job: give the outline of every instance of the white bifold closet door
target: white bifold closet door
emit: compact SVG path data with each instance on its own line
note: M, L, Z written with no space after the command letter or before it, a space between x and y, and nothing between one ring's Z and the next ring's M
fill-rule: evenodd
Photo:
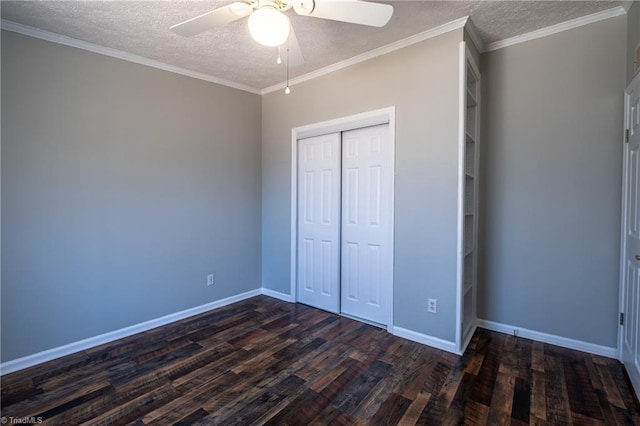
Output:
M299 141L298 202L298 301L334 312L339 312L383 325L389 324L393 272L392 239L392 187L393 159L388 123Z

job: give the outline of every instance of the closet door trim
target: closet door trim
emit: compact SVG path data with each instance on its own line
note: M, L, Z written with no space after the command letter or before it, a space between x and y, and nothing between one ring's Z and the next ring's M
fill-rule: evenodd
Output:
M298 127L292 129L291 147L291 214L290 265L291 269L290 280L290 295L293 302L298 302L297 285L297 225L298 219L297 194L298 167L297 163L298 153L298 140L331 133L348 131L360 128L384 124L389 124L390 143L392 147L391 152L392 157L391 164L395 164L395 106L385 108ZM389 292L389 309L387 329L391 333L393 329L393 284ZM391 185L391 196L394 201L394 181ZM393 246L393 228L392 230L392 248ZM395 173L391 173L393 181ZM394 223L392 209L392 223Z

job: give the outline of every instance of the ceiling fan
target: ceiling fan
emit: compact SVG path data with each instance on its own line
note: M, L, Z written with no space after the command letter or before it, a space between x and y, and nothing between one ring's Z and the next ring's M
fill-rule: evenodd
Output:
M378 27L384 26L390 19L393 13L393 6L385 4L356 0L249 0L245 2L236 2L190 19L170 27L173 32L185 36L192 36L221 25L229 23L245 17L249 17L248 24L250 33L254 40L263 45L275 47L285 47L288 52L288 66L294 66L301 65L305 61L288 17L283 13L292 8L299 15Z

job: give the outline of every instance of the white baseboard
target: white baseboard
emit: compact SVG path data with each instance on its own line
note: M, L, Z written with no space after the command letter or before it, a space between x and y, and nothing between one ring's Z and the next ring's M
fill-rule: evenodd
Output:
M6 362L0 364L0 375L7 374L74 353L107 343L196 315L259 295L264 295L291 303L295 301L291 295L264 288L260 288L175 313L96 336ZM611 358L618 358L618 352L617 348L599 345L491 321L477 319L477 327L512 335L515 329L518 336L542 342ZM391 330L394 335L452 353L460 355L454 342L427 335L411 330L395 326Z
M494 331L513 335L515 330L517 336L522 337L541 342L581 351L589 353L617 359L618 355L617 348L600 345L582 341L559 336L536 331L491 321L478 319L477 324L478 327Z
M395 326L394 325L392 333L397 336L423 344L455 354L460 355L454 342L449 341L410 330Z
M279 292L274 290L268 289L263 287L261 290L261 294L274 298L287 302L292 303L294 302L294 298L289 294Z
M74 353L107 343L145 331L177 321L256 296L261 295L262 291L260 288L185 310L103 334L54 348L6 362L0 364L0 375L4 375Z

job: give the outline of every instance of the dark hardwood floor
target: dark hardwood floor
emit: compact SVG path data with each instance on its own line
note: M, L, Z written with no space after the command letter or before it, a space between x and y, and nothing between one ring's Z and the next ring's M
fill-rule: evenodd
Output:
M640 424L639 404L618 361L479 329L464 356L460 357L388 334L385 330L298 304L290 304L262 296L75 354L2 377L1 407L8 424L27 417L42 418L45 424L177 424L218 424L231 425L268 424L317 425L502 424Z

